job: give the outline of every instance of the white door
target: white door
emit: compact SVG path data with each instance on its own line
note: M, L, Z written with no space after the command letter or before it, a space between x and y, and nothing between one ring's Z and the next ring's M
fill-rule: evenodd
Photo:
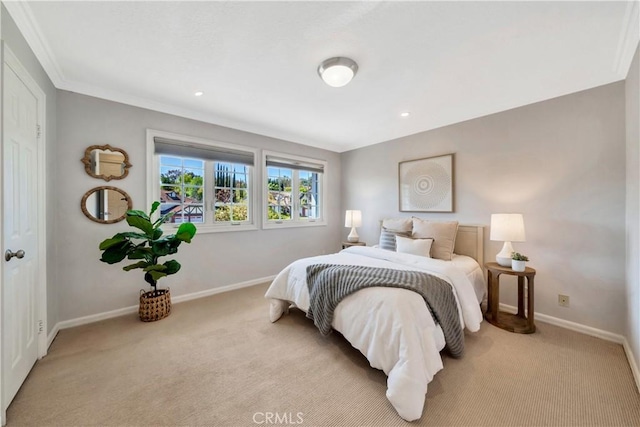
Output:
M45 261L39 259L38 184L38 104L39 100L10 64L4 61L3 110L3 226L2 233L3 247L2 299L2 411L7 408L38 358L38 296L39 264Z

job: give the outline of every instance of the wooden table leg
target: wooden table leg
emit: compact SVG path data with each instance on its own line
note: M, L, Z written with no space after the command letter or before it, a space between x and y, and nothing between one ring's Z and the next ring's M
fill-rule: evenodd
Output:
M523 318L525 318L524 305L524 277L520 276L519 275L517 279L518 283L518 308L517 315Z
M487 295L487 302L486 313L491 313L492 307L492 293L493 295L492 288L493 276L491 271L489 269L487 273L488 274L487 287L488 294Z
M498 317L499 305L499 274L492 278L491 286L492 290L491 313L493 319L497 322Z
M528 304L527 311L528 325L532 332L535 331L534 318L534 276L530 274L527 278L528 290L527 294Z

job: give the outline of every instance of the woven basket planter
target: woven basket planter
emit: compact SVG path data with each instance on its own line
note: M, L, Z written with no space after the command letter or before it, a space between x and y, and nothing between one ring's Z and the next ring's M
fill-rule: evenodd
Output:
M144 322L150 322L160 320L168 316L171 311L170 289L160 289L155 291L149 291L141 290L140 293L139 318Z

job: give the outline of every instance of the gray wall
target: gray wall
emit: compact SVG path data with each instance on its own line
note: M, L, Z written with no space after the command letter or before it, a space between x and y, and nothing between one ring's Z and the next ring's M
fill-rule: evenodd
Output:
M107 225L91 222L80 211L80 198L90 189L107 183L86 175L81 160L87 146L95 144L109 144L127 151L133 166L125 179L108 183L124 190L133 198L134 208L148 211L146 204L146 129L148 128L328 160L328 187L325 192L328 208L328 226L202 234L197 235L191 245L182 245L177 257L183 267L179 274L162 280L160 284L171 288L173 296L197 292L277 274L288 263L301 257L337 251L340 243L340 169L340 156L336 153L130 106L64 91L58 91L58 131L59 149L57 154L59 174L55 178L56 188L52 193L55 203L54 212L60 250L52 254L53 262L59 266L54 282L59 296L59 317L61 321L135 305L140 289L147 287L139 271L123 272L120 265L108 265L99 261L98 243L117 232L129 229L125 222Z
M627 237L626 241L627 255L626 263L627 271L627 313L626 336L634 355L636 367L640 367L640 109L639 104L640 84L639 47L636 51L625 83L626 101L626 144L627 154L626 158L627 174L626 178L627 188L626 222L627 226Z
M57 144L56 135L56 103L57 91L30 48L3 4L1 8L1 37L5 44L15 55L46 95L46 131L47 181L47 191L46 212L53 212L55 204L55 190L54 180L57 174L56 148ZM49 277L55 277L57 265L50 255L56 253L56 235L55 219L53 215L47 217L47 251L48 255L47 264L47 272ZM58 321L58 296L55 281L49 280L47 286L47 332L50 332Z
M411 216L397 211L397 162L452 152L456 154L455 214L419 214L427 218L456 219L463 223L488 224L491 212L523 212L528 240L514 246L531 257L530 265L537 268L536 311L627 336L637 358L640 354L640 322L637 307L640 291L638 268L638 179L638 52L626 83L617 83L338 155L321 150L62 91L56 91L3 5L0 35L47 94L48 218L48 330L60 321L134 305L139 288L145 286L139 276L99 262L98 242L127 226L93 224L81 214L78 204L83 192L105 183L85 175L79 159L87 145L108 143L127 150L134 165L128 178L110 183L125 189L132 197L137 208L146 209L144 129L152 128L329 160L329 202L329 227L202 234L178 253L185 270L167 282L175 295L200 291L275 274L289 262L303 256L335 251L347 231L341 226L344 209L362 209L365 223L359 230L362 239L372 244L378 239L377 220L387 216ZM557 307L557 293L570 294L571 308ZM502 244L487 240L487 260L491 260ZM515 294L505 281L503 302L515 304ZM628 237L625 265L625 224ZM627 173L619 166L624 164L627 151ZM625 143L625 98L626 102L626 148Z
M619 82L562 97L344 153L342 157L343 178L342 197L343 209L362 209L364 225L359 232L362 239L373 245L379 239L378 222L383 217L412 216L398 211L398 162L455 152L455 212L450 214L416 214L421 217L433 219L456 219L462 223L486 224L485 258L493 261L503 242L489 242L488 227L491 213L519 212L524 214L527 242L514 243L514 248L530 257L529 265L537 270L534 308L538 312L619 334L624 333L626 320L625 265L625 83ZM501 281L501 302L516 305L515 286L509 285L508 277ZM570 295L570 308L558 307L557 294Z

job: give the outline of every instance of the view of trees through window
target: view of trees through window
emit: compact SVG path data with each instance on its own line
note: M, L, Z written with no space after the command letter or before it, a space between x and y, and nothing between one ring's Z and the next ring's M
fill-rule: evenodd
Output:
M160 156L160 187L161 215L171 212L175 213L169 221L173 223L189 222L198 223L204 222L204 176L205 170L204 161L171 156Z
M248 175L248 167L244 165L216 162L215 165L215 182L214 186L215 202L215 222L221 221L236 222L248 220L248 193L247 189Z
M251 183L252 166L228 161L199 159L165 154L160 154L159 159L161 214L174 213L169 222L178 223L186 222L236 225L251 224ZM321 218L321 189L322 171L312 169L306 170L296 165L275 165L266 165L267 181L266 219L273 222L288 221L291 225L298 221L311 222Z
M205 208L207 201L211 195L205 196L205 187L213 188L214 222L239 222L248 220L248 201L249 197L248 188L249 166L226 162L208 161L163 155L159 156L160 164L160 189L161 211L163 215L171 212L175 213L169 222L175 223L188 222L205 223Z
M297 218L318 218L319 214L317 202L318 198L318 186L319 174L314 172L269 166L267 170L268 199L267 204L267 218L270 220L292 220L292 210L298 205ZM294 182L298 183L296 188L292 187ZM294 200L298 200L298 204L292 205Z

